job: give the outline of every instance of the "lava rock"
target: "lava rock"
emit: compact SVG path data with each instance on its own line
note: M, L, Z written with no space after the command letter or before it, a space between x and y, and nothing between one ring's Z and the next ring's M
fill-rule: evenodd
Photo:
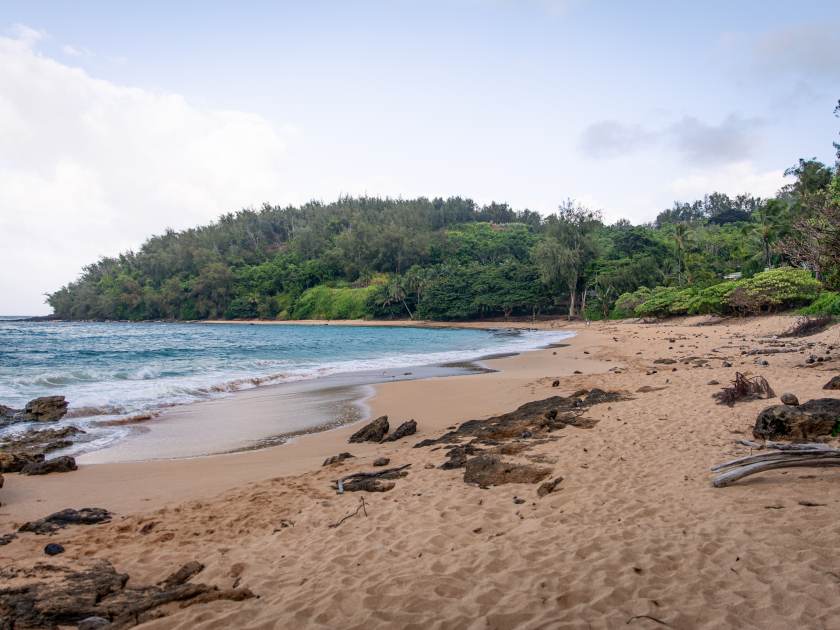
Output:
M62 545L55 543L50 543L45 546L44 551L45 554L51 556L57 555L62 553L66 550Z
M760 412L756 420L753 430L753 435L760 439L789 439L797 441L808 441L813 439L830 435L834 432L840 418L840 399L824 398L811 400L796 407L788 405L777 405L769 407Z
M388 416L381 416L363 427L349 438L349 443L374 442L381 442L389 429Z
M61 456L52 459L28 464L21 469L21 474L26 475L44 475L54 473L63 473L77 470L75 459L69 456Z
M832 378L829 382L824 385L822 389L827 390L840 390L840 375L839 375Z
M413 434L416 433L417 428L417 424L415 420L412 419L399 425L393 433L382 438L380 442L386 442L395 441Z
M33 454L17 452L0 452L0 473L19 472L28 465L43 462L44 458L44 454Z
M799 406L799 402L797 397L791 393L783 393L780 397L782 404L790 406L795 406L793 407Z
M26 404L24 411L24 420L29 421L43 422L60 420L67 413L68 403L64 396L57 395L37 398L30 401Z
M560 380L554 380L552 383L552 387L554 387L555 388L560 386Z
M355 458L352 454L348 452L342 452L337 455L329 457L323 462L322 466L330 466L341 462L345 460L351 458Z
M17 531L22 532L29 532L37 534L50 534L69 525L82 524L86 525L103 523L111 521L111 512L102 508L84 508L77 510L68 508L60 511L38 520L25 523Z
M521 464L506 462L496 455L481 454L467 461L465 465L464 479L465 483L473 483L483 487L501 485L511 483L538 483L550 475L551 469L527 464Z

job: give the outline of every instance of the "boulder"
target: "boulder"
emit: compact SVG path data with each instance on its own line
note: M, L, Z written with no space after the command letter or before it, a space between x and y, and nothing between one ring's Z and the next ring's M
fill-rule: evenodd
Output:
M782 404L795 407L799 405L798 398L794 394L790 393L783 393L780 397Z
M753 430L753 435L760 439L788 439L796 441L808 441L813 439L832 435L840 425L840 399L823 398L811 400L797 407L789 405L775 405L767 408L760 412L756 420Z
M0 473L19 472L27 465L44 461L44 454L33 454L17 452L0 452Z
M399 425L395 431L389 435L386 436L380 441L385 442L395 441L402 438L416 433L417 427L416 421L412 419Z
M840 375L834 377L825 384L822 389L827 390L840 390Z
M37 398L30 401L26 404L24 411L24 420L31 421L55 421L61 419L67 413L68 403L64 396L57 395Z
M496 455L482 454L468 460L465 466L464 479L465 483L473 483L483 487L501 485L511 483L538 483L550 475L551 469L527 464L521 464L506 462Z
M69 456L60 456L53 459L30 463L23 467L20 472L24 475L44 475L54 473L63 473L77 470L77 466L74 458Z
M388 416L381 416L363 427L349 438L349 443L374 442L380 442L389 430Z

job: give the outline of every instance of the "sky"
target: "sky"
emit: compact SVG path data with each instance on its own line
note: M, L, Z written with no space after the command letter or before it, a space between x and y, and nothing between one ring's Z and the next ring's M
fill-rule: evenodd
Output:
M771 196L783 183L783 171L803 156L831 161L839 124L832 112L840 95L840 2L814 0L804 4L770 1L433 0L265 2L62 2L1 0L0 17L0 314L46 314L44 295L77 278L85 264L138 247L152 234L210 222L222 213L269 203L287 205L348 195L470 197L480 203L499 202L548 214L569 197L603 212L606 220L649 221L676 200L691 201L713 191Z

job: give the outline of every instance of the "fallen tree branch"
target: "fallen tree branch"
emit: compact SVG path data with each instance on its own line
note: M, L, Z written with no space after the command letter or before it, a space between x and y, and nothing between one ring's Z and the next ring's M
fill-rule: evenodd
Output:
M739 439L737 444L757 449L775 449L785 451L820 450L832 451L838 450L823 443L788 443L769 441L769 440L761 443L744 439Z
M840 453L827 453L811 456L807 452L802 455L798 455L793 452L785 455L784 459L780 459L769 461L764 461L738 466L714 478L712 483L716 487L723 487L731 484L747 476L774 469L800 467L821 467L840 466Z
M343 522L357 515L361 509L366 517L367 517L366 505L364 496L361 496L359 505L356 510L344 516L344 517L334 524L329 525L329 528L336 528L340 526Z

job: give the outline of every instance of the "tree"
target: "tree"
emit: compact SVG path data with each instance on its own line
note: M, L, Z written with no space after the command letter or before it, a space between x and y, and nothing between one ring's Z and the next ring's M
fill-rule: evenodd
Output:
M569 200L559 206L558 212L546 218L546 236L534 248L532 258L538 269L543 283L552 290L564 286L569 296L568 319L575 317L578 291L581 284L585 279L583 274L590 262L594 260L597 254L597 248L594 236L596 228L601 225L600 214Z

